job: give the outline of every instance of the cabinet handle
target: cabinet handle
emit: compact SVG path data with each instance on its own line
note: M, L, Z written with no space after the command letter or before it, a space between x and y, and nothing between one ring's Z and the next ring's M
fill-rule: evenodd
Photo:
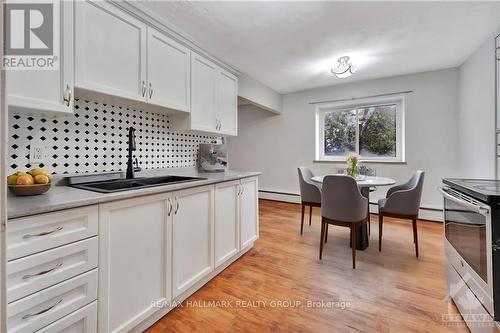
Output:
M174 214L177 215L179 208L179 204L178 197L175 198L176 204L176 208Z
M146 93L146 85L145 81L142 81L142 97L144 97Z
M220 131L222 127L222 123L220 119L219 121L219 129Z
M153 90L152 85L153 84L149 83L149 98L151 99L153 94Z
M67 83L65 90L63 100L66 104L68 106L70 106L71 96L72 98L72 93L69 85Z
M49 307L36 313L32 314L27 314L22 317L23 320L36 316L43 314L49 311L55 307L63 301L63 300L61 297L56 303Z
M168 216L171 216L172 211L173 207L172 202L171 204L171 200L172 199L168 198L168 204L169 208L168 212Z
M60 226L55 229L51 231L44 232L37 234L27 234L22 237L24 239L28 239L34 237L39 237L49 235L59 231L63 230L63 228L64 227Z
M59 263L51 269L47 270L34 274L28 274L23 276L22 279L25 280L30 278L39 276L44 275L53 271L59 268L64 264L60 263Z
M498 51L500 50L500 46L498 47L496 47L496 49L495 54L496 52L495 57L498 62L499 60L500 62L500 57L498 55Z

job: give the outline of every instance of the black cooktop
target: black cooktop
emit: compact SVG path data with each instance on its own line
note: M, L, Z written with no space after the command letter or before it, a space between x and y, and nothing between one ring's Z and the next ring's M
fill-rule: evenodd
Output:
M447 184L448 186L471 196L479 200L489 203L500 203L500 180L480 179L470 179L448 178L443 179L443 183Z

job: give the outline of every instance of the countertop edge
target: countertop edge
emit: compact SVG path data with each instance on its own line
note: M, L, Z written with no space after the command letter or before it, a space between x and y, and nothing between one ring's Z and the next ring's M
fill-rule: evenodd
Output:
M72 189L89 193L89 197L69 202L63 202L59 204L51 204L47 206L28 207L25 209L17 209L11 210L7 209L7 216L8 220L21 218L69 209L82 207L122 200L130 199L145 196L158 194L182 190L190 188L206 186L226 182L254 177L261 175L261 172L246 172L243 174L233 174L227 175L222 179L207 179L190 182L152 187L146 188L106 194L93 192L79 189ZM11 197L11 200L16 200L16 197Z

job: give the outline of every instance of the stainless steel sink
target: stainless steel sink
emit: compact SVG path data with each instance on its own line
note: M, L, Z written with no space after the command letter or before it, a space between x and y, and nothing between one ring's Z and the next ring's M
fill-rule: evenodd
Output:
M102 193L110 193L129 190L167 185L202 180L207 178L178 176L164 176L162 177L153 177L129 179L117 179L93 182L74 184L69 185L69 186L81 189Z

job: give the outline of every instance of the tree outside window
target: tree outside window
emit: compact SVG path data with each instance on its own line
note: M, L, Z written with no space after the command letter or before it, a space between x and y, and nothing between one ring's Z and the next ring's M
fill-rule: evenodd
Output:
M322 126L320 135L323 141L321 149L324 157L329 158L341 158L350 153L356 153L360 155L362 159L369 160L383 159L387 160L398 159L398 112L399 103L390 104L371 105L353 108L334 109L325 111L321 113L322 120L320 123Z

